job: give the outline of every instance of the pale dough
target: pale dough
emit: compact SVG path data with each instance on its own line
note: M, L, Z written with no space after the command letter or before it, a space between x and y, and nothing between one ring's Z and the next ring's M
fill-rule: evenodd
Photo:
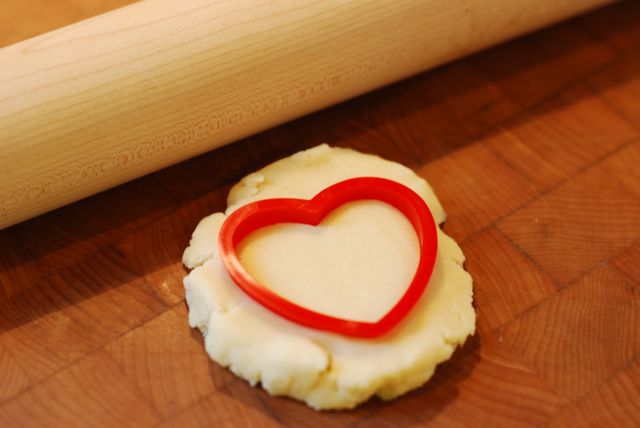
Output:
M375 395L387 400L420 386L432 376L436 365L448 359L456 347L475 331L475 312L472 305L472 278L463 268L464 256L458 245L438 228L438 253L433 274L426 291L408 317L390 333L378 339L356 339L306 328L279 317L246 296L227 275L217 250L217 234L226 214L216 212L200 221L183 256L183 263L192 270L184 281L190 326L199 328L205 336L205 347L212 359L253 384L260 382L270 394L294 397L317 409L350 408ZM332 213L317 227L286 224L271 226L253 234L244 241L238 250L243 264L254 277L292 301L332 315L370 321L378 319L400 296L410 281L417 262L417 244L415 234L407 220L395 209L380 202L363 201L345 205ZM445 213L429 185L409 169L399 164L351 150L321 145L276 162L246 177L230 191L226 215L244 204L265 198L290 197L309 199L327 186L351 177L374 176L392 179L414 190L427 202L437 223L445 221Z

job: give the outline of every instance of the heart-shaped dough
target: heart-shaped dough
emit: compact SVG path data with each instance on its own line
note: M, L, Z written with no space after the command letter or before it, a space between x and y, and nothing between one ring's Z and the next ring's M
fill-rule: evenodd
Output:
M257 231L246 238L238 247L238 253L243 264L251 275L274 292L293 302L330 316L372 322L381 318L404 293L418 264L419 252L418 240L409 221L398 211L386 204L359 201L349 203L330 214L317 226L290 223L274 225ZM283 254L287 260L283 264Z
M257 201L243 206L227 216L219 232L219 249L223 263L229 275L244 292L258 302L275 313L295 323L312 328L354 337L367 338L376 338L388 333L404 319L420 298L428 284L435 261L437 249L437 234L435 222L424 200L412 190L397 182L379 177L357 177L339 182L324 189L311 199L279 198ZM367 202L367 207L376 201L385 203L403 214L411 223L418 239L420 259L409 284L399 298L391 302L388 309L379 318L369 321L359 320L349 313L342 317L315 310L311 307L286 298L256 279L243 265L235 249L243 240L262 228L276 224L294 223L318 226L321 221L345 204L354 201ZM344 255L350 263L351 253L365 250L364 257L369 266L380 266L397 252L391 245L382 246L389 249L383 254L365 254L371 247L366 240L360 243L343 240L341 248L330 244L313 256L299 261L304 269L298 274L299 284L303 285L308 276L306 269L310 270L317 265L319 256L327 253L348 250ZM289 259L294 254L287 252L287 243L282 243L281 247L273 249L280 257L272 262L276 268L289 264ZM335 277L330 279L339 283L369 269L345 271L342 278ZM301 289L300 297L312 298L317 295L307 282ZM346 288L367 287L366 281L358 277L359 284L349 283L344 284ZM352 227L371 219L373 211L367 210L361 221L355 223ZM341 260L336 265L326 264L323 269L332 271L345 263ZM375 221L380 227L384 226L383 218L377 217ZM398 267L404 271L404 263L400 262ZM347 228L348 238L354 234ZM365 288L363 295L369 294ZM387 287L394 286L393 281Z
M230 191L227 214L217 213L201 220L183 257L184 264L193 269L185 279L186 300L189 306L189 324L203 331L207 352L215 361L254 384L259 382L270 394L290 396L302 400L317 409L350 408L374 395L390 399L421 385L431 377L437 364L449 358L457 345L461 344L475 330L475 312L472 306L472 280L462 267L464 256L456 243L438 228L438 254L429 286L412 311L391 333L376 339L357 339L304 327L277 316L248 297L231 280L221 261L217 245L217 233L226 216L243 205L257 200L282 197L309 199L326 187L349 178L364 176L375 176L394 180L410 188L424 199L438 224L444 221L444 213L437 199L426 182L402 165L346 149L332 148L322 145L281 160L245 178Z

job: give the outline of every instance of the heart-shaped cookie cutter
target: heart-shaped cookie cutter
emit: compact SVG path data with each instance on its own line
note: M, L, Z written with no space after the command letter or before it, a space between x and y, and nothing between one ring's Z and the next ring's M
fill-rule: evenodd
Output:
M422 198L411 189L395 181L376 177L358 177L339 182L326 188L309 200L302 199L280 198L261 200L242 206L227 217L219 231L219 245L222 261L234 283L256 301L273 312L295 323L311 328L359 338L374 338L384 335L400 323L414 307L426 288L434 267L437 251L437 234L435 221L428 207ZM400 211L410 222L417 235L420 252L418 264L411 282L402 296L388 312L377 321L373 322L358 321L335 317L311 310L288 300L272 291L254 279L241 264L236 248L241 241L256 230L279 223L298 223L316 226L331 212L343 204L360 200L377 200L388 204Z

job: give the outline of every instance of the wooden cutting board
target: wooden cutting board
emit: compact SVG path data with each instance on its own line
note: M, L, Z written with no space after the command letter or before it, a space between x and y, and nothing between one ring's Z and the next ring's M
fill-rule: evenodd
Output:
M626 2L589 14L261 134L0 232L0 426L254 426L363 427L481 425L632 426L640 424L640 63L640 2ZM449 215L444 229L462 244L474 282L479 331L425 386L391 403L372 400L354 411L317 413L292 400L273 397L250 386L208 360L199 334L188 327L181 280L185 273L179 259L199 218L224 208L228 186L245 174L273 160L322 142L351 147L407 164L431 182ZM0 3L0 45L5 45L121 5L128 0L13 0Z

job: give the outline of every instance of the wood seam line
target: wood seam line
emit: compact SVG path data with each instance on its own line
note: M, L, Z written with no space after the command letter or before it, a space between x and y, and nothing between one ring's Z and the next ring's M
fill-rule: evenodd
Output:
M634 281L614 266L611 266L610 262L633 246L640 243L640 237L630 245L620 250L607 259L600 262L584 273L563 287L558 289L552 295L548 296L524 310L511 319L497 326L493 329L489 330L489 334L496 333L512 322L524 316L543 303L551 299L576 283L580 281L598 269L604 266L608 266L624 277L630 284L624 284L624 286L632 290L635 289ZM496 228L496 231L502 235L512 245L514 245L517 251L522 254L526 254L516 245L500 230ZM543 270L535 264L536 269L540 269L541 273L548 277L545 271ZM555 284L554 278L547 278Z
M634 129L640 133L640 124L635 120L627 115L627 113L623 111L614 103L610 101L607 97L603 96L601 91L592 83L590 79L585 79L584 84L601 100L605 104L620 118Z
M527 107L519 108L499 122L487 128L470 135L466 144L459 147L443 156L430 160L432 162L458 152L471 144L479 143L477 140L490 135L500 128L507 130L512 123L529 114L531 110L541 107L572 87L583 83L596 96L602 98L596 90L588 84L588 77L601 71L616 61L620 56L616 51L612 51L612 58L594 69L588 74L577 80L570 81L562 85L557 89L551 92ZM491 78L481 66L471 63L470 65L477 71L481 73L491 84L491 86L498 90L502 98L511 101L510 96L502 90L498 82ZM640 132L637 126L629 122L628 118L619 115L617 109L612 112L633 128ZM416 169L429 165L416 162L411 162L407 164ZM483 51L461 60L463 61L483 54ZM489 148L488 146L482 145L484 147Z
M30 286L21 290L0 303L7 304L13 300L25 294L38 286L38 283L48 281L53 276L57 275L61 276L65 273L82 263L97 253L110 250L116 252L119 256L128 261L127 257L116 247L115 243L103 246L80 258L77 262L58 271L53 271L42 276ZM128 265L123 269L128 273L135 276L137 280L141 280L144 284L150 287L152 291L153 289L145 277L136 266ZM167 307L167 305L155 292L145 292L143 293L153 299L162 306ZM55 301L48 294L44 296L48 302L55 304ZM83 314L92 315L87 310L75 307ZM63 301L68 302L68 299L56 293ZM111 286L104 290L114 290L118 287Z
M593 95L603 102L606 106L610 108L612 113L636 131L638 133L630 139L622 143L622 145L602 154L593 161L579 168L572 176L578 175L602 160L636 141L640 135L640 126L635 123L623 114L594 88L589 83L588 79L584 78L564 86L563 89L556 91L554 95L545 98L525 110L520 112L505 120L500 126L493 129L494 131L500 128L510 136L519 142L526 145L525 141L515 135L510 129L510 125L522 116L526 116L529 112L554 98L573 86L584 85L590 90ZM570 177L559 182L542 192L538 191L536 187L513 165L509 159L504 157L501 152L490 145L481 144L512 170L516 172L519 177L523 179L535 189L537 194L545 195L570 179ZM527 202L523 207L531 202ZM490 132L485 135L490 135Z
M596 30L594 30L584 23L584 18L589 15L604 15L605 10L612 10L616 8L622 9L625 3L620 2L607 5L599 9L595 9L591 11L575 16L569 19L594 41L601 41L608 45L614 53L623 54L631 52L636 52L640 46L640 40L632 45L627 47L620 47L616 45L607 37L608 33L602 33ZM603 17L599 17L600 20L603 20Z
M598 9L590 11L584 14L578 15L572 18L572 21L576 27L591 40L594 42L600 42L604 44L608 47L611 52L616 53L621 53L620 49L614 44L604 35L598 32L593 30L584 24L583 19L581 19L588 15L592 15L594 12L597 14ZM598 11L601 12L605 9L613 9L614 5L610 4L611 8L603 7ZM605 13L601 13L603 15Z
M121 255L123 254L115 245L128 238L147 227L154 225L168 216L172 215L186 204L176 204L178 205L167 210L167 212L158 217L136 227L122 237L106 242L102 245L93 249L79 258L72 264L65 267L59 270L52 270L42 274L32 285L15 294L14 296L31 289L35 287L37 282L47 280L51 277L64 272L86 261L87 259L92 258L97 254L109 248L114 249ZM134 273L139 274L137 268ZM13 296L5 300L4 301L10 300ZM125 258L128 262L129 258L125 257ZM31 259L30 261L35 261L35 259ZM204 197L205 195L199 196ZM130 267L136 268L135 266Z
M481 233L486 231L492 227L499 228L498 223L518 211L525 208L534 203L542 199L549 194L558 189L579 175L596 166L600 163L608 158L629 147L638 141L638 136L635 136L630 139L625 141L619 146L607 152L590 162L577 169L574 174L559 181L544 191L538 191L536 188L536 195L523 204L511 210L507 213L499 217L490 224L474 232L460 242L463 244L472 239ZM524 181L535 188L535 186L512 165L509 160L503 157L498 150L492 149L489 145L484 148L486 148L504 164L506 164L512 171L516 171L518 176ZM617 180L615 181L627 191L632 194L634 193ZM519 141L523 142L507 130L504 131L508 132Z
M0 342L0 349L1 349L8 354L19 368L23 375L28 379L29 383L32 383L32 379L29 375L24 369L20 363L20 359L16 357L14 353L7 346ZM0 407L6 402L16 395L12 395L0 402ZM0 334L0 338L3 336Z
M621 275L630 283L631 288L636 289L640 292L640 282L636 278L632 278L629 274L619 269L616 265L610 266L617 271ZM635 239L630 245L619 251L608 261L610 261L637 245L640 245L640 238Z
M470 145L479 143L479 139L489 136L499 129L508 127L510 123L517 121L522 117L530 113L530 111L542 106L546 103L551 101L555 98L574 85L582 83L580 79L568 82L562 85L557 89L550 92L540 99L528 106L524 107L517 107L514 112L508 115L498 122L484 129L470 135L467 141L452 151L442 156L432 159L428 164L422 164L418 162L411 162L406 166L410 166L414 169L422 168L430 163L443 158L460 151ZM483 67L471 63L472 67L486 77L488 82L496 89L504 100L513 101L510 97L491 76L487 74ZM612 59L596 69L598 71L608 65L615 60L615 55ZM472 58L477 55L480 55L484 52L481 52L466 58Z
M525 203L513 209L494 220L491 224L479 229L460 241L460 245L466 243L480 234L494 227L498 229L498 223L518 211L542 199L550 193L564 185L577 176L583 173L609 157L614 155L630 146L638 141L638 136L633 137L620 145L620 146L600 156L593 161L581 167L571 176L561 180L545 191L536 191L537 196L534 196ZM502 161L501 157L488 147L485 147L488 149ZM532 185L526 178L518 174L528 184ZM630 193L632 193L624 186L622 187ZM618 180L615 181L622 186ZM511 169L515 168L510 165Z
M506 126L511 122L517 121L521 116L526 116L531 111L543 106L547 102L553 101L553 99L572 87L572 86L587 83L584 81L594 74L602 71L607 67L614 63L620 56L616 52L612 52L612 58L609 60L598 66L593 68L589 73L576 80L571 80L563 84L558 88L550 92L538 100L525 107L517 110L512 114L505 117L498 125L504 125ZM503 91L500 87L498 82L494 79L488 76L489 79L494 87L498 88L508 101L512 101L511 96ZM497 127L497 126L478 133L478 137L488 134ZM484 72L484 68L480 66L477 67ZM475 55L483 54L481 52ZM472 56L467 58L473 58L473 54Z
M210 392L194 401L194 402L181 409L174 414L170 416L164 421L156 425L156 427L165 422L170 421L189 411L191 409L199 405L210 397L221 391L225 391L230 392L227 384L223 384L221 388ZM263 389L262 391L258 391L257 398L263 408L271 419L274 419L279 425L284 427L289 425L286 424L274 410L271 406L266 403L261 395L261 392L267 392ZM231 372L228 367L223 367L216 363L219 368L228 372L228 374L232 375L241 381L243 386L257 389L257 386L251 386L243 379L237 378L237 376ZM271 397L282 399L290 400L291 398L284 396L273 396Z
M191 409L203 402L217 392L213 391L199 398L192 403L181 409L176 412L175 414L171 415L165 419L152 426L154 428L158 427L164 423L169 422L184 414Z
M533 310L538 306L566 290L582 280L596 270L608 265L632 284L626 287L635 288L635 283L615 267L610 265L610 262L636 244L640 243L640 239L638 239L627 247L621 249L609 257L609 258L598 263L564 286L557 289L557 291L551 295L546 297L523 311L512 319L501 324L492 330L490 330L490 334L505 327L512 322L522 317ZM501 231L498 228L497 231L513 245L514 245L518 252L524 254L524 252L516 245ZM549 277L550 280L556 285L555 280ZM539 271L548 276L544 270ZM541 269L536 265L536 269Z
M635 364L640 363L640 353L633 356L627 360L621 368L610 373L594 387L583 395L569 404L560 406L557 411L553 413L547 422L551 421L557 417L561 413L565 410L574 407L576 407L581 403L587 400L602 387L604 387L616 377L622 373L627 371Z
M271 405L264 400L263 396L263 392L265 392L264 388L261 387L262 391L259 391L256 395L259 402L268 415L270 417L276 421L280 426L285 426L281 418L277 413L271 406ZM289 399L291 398L281 397L279 398ZM228 370L227 367L223 369Z
M171 421L186 413L214 395L225 388L222 388L219 390L212 391L194 401L194 402L179 410L175 414L171 415L167 418L153 426L154 428ZM262 399L259 392L258 395L258 399L262 407L262 410L265 410L269 417L273 417L273 413L271 408L266 409ZM258 386L250 386L247 382L242 379L239 379L243 381L243 385L247 387L254 388L258 388ZM281 426L287 426L282 423L279 417L275 418L277 423ZM275 398L280 398L289 399L289 398L280 396ZM221 368L224 370L228 370L228 368ZM233 376L237 376L234 373Z
M64 371L88 358L96 355L101 352L111 355L106 349L108 345L116 341L135 330L153 321L159 317L185 303L183 299L182 301L172 306L152 317L133 326L128 330L118 335L112 339L72 361L62 366L55 372L46 376L38 382L33 383L13 396L9 397L0 403L0 409L6 404L29 392L29 391L42 384ZM16 361L24 372L23 368L19 363L19 359ZM120 372L122 373L117 363L114 362ZM156 411L155 406L151 406L151 408Z
M585 165L577 170L574 175L559 182L542 193L538 192L538 196L533 198L523 205L513 210L509 213L497 219L490 225L478 231L471 235L462 242L465 243L472 238L493 227L500 232L502 236L521 253L538 269L551 279L558 290L566 287L575 282L575 280L563 285L559 284L555 279L548 275L544 269L523 249L506 234L503 232L498 223L507 217L518 211L524 209L532 204L541 200L546 196L553 192L588 170L595 167L608 158L624 150L637 142L637 136L636 136L614 149L602 155L590 163ZM638 241L634 241L632 244L618 251L592 268L588 269L587 274L601 264L607 263L620 253L625 251ZM616 179L615 182L621 186L627 193L634 195L635 193L630 190ZM578 278L583 278L583 274Z
M579 282L592 273L604 266L610 266L610 261L631 247L629 246L617 252L606 260L599 263L594 266L586 272L560 289L553 294L543 299L514 317L510 320L502 324L489 332L490 335L497 335L498 331L503 329L513 322L522 318L534 311L537 307L562 294L567 292L566 290L572 289ZM547 378L532 367L536 375L547 385L551 387L554 392L571 403L577 402L583 399L604 382L604 379L598 383L592 388L582 394L575 399L568 398L563 392L558 390ZM505 345L513 352L520 356L522 355L519 351L511 346ZM639 357L640 353L631 357L631 361ZM624 286L633 290L634 286L625 284ZM505 238L510 239L500 231L499 231ZM625 280L629 279L625 276L622 276ZM626 362L625 366L631 363ZM522 252L518 246L518 251ZM610 379L609 375L605 379ZM634 242L640 242L640 239ZM615 371L617 374L620 370ZM611 268L616 269L612 265Z
M130 379L120 366L120 365L113 357L109 351L105 349L108 344L112 343L115 339L102 346L103 347L102 351L108 359L113 365L119 374L125 378L130 380L129 384L132 388L134 394L137 393L138 399L142 398L143 402L149 406L149 408L158 419L158 420L162 420L162 414L153 402L151 398L141 390L137 382ZM127 332L128 333L136 329L141 326L137 326ZM126 333L117 337L119 338L123 337ZM155 319L158 317L153 317L150 321ZM162 312L164 313L168 311Z
M503 219L507 216L521 208L523 208L538 199L557 189L575 177L581 174L592 167L623 150L635 143L639 141L640 131L632 137L623 141L620 145L603 153L592 161L581 166L570 176L562 179L545 190L540 191L531 183L527 177L523 175L509 159L504 157L500 150L494 148L490 145L483 146L501 161L505 164L521 178L529 184L535 189L538 196L519 207L515 209L505 216L500 217L496 222ZM526 145L526 142L521 139L514 134L507 128L503 128L504 132L508 133L510 137ZM636 193L629 189L616 179L616 181L631 193Z

